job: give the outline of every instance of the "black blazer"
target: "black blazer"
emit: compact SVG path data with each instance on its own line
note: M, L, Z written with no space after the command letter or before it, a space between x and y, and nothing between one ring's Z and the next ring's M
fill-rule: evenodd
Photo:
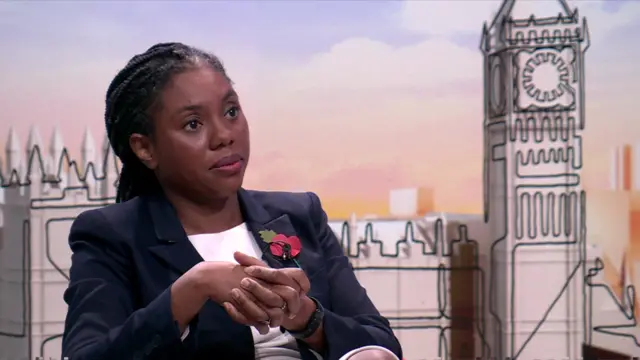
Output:
M170 284L202 259L189 241L172 207L164 196L136 197L129 201L82 213L72 225L69 237L70 246L73 253L69 286L64 295L68 308L62 346L63 356L75 360L169 359L174 360L203 359L254 359L254 345L249 327L234 322L218 304L208 301L190 325L190 333L183 343L171 311ZM392 351L401 359L401 348L386 319L381 316L358 281L337 239L327 223L327 217L316 194L309 193L267 192L240 190L239 197L245 221L264 252L263 258L271 267L278 268L295 265L275 259L258 235L259 231L267 229L290 236L296 235L302 240L302 249L297 259L311 281L310 295L319 300L325 308L324 328L327 350L323 355L326 360L337 359L352 349L368 345L380 345ZM316 360L303 342L298 341L303 360Z

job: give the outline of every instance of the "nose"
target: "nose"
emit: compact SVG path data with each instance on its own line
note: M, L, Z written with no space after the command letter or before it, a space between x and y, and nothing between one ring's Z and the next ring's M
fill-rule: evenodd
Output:
M209 146L211 150L216 150L220 148L230 146L234 141L233 136L233 132L231 126L228 121L222 120L214 120L211 128Z

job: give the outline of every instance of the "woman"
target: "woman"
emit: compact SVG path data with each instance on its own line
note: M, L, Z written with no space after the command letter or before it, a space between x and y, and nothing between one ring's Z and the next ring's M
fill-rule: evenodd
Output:
M157 359L398 359L402 350L386 319L381 316L359 284L330 227L317 195L310 193L262 192L241 189L249 155L249 130L237 96L221 62L215 56L179 43L158 44L134 58L116 75L107 92L105 117L107 133L115 153L123 163L115 205L82 213L71 227L69 242L73 252L69 286L63 297L69 306L63 340L63 356L76 360Z

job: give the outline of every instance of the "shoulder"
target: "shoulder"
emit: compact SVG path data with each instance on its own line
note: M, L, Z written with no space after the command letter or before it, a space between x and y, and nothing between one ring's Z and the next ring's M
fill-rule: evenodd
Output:
M296 192L274 191L268 191L246 190L247 194L265 208L270 213L274 215L279 213L292 215L308 213L319 201L317 195L311 192Z
M296 192L274 191L266 191L246 190L247 194L260 204L273 216L287 215L293 218L308 220L311 215L312 220L319 220L313 218L325 216L318 195L312 192Z
M102 236L117 235L118 238L127 237L126 234L134 230L139 222L142 212L143 200L137 197L128 201L109 205L99 208L85 211L78 215L71 228L71 233L77 232L90 233L97 233Z

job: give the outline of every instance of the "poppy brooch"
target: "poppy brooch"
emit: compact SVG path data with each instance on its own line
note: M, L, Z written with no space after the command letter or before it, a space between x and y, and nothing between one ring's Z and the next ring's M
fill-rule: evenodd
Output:
M272 255L283 260L292 260L299 268L300 266L296 258L302 250L300 239L296 236L287 236L283 234L279 234L271 230L264 230L259 232L260 235L263 241L269 244L269 248Z

